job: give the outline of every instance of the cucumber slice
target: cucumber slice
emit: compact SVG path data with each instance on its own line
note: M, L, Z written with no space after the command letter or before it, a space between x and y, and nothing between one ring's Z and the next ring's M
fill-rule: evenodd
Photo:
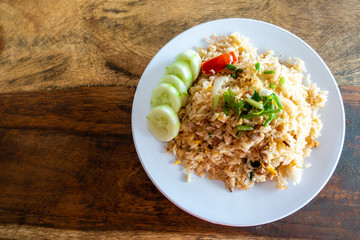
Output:
M177 60L172 64L167 67L166 70L165 74L170 75L174 75L180 78L184 83L187 88L188 89L189 89L192 83L193 75L190 67L189 64L184 61L180 60Z
M166 83L161 83L152 91L152 95L150 103L152 107L155 107L161 105L169 105L177 113L181 106L181 101L180 94L174 86L170 84Z
M185 61L190 63L191 68L193 76L193 82L198 77L201 67L201 59L198 53L190 49L180 53L177 57L177 59L180 60Z
M195 53L197 54L193 56L190 61L192 70L194 75L193 81L196 80L199 75L201 67L201 64L202 62L200 57L199 54Z
M172 108L167 105L161 105L152 109L147 117L148 127L150 131L154 136L156 138L161 141L169 141L177 136L180 128L180 123L178 117L176 113Z
M166 75L161 78L160 83L168 83L172 85L177 89L180 94L182 106L184 106L185 105L187 101L188 95L187 89L185 85L181 79L174 75Z

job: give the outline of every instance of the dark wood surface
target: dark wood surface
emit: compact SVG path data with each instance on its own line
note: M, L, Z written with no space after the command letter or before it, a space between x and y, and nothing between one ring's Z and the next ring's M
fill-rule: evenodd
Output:
M19 1L1 0L0 8L0 239L113 239L239 239L360 239L360 123L359 119L360 107L360 1L203 1L80 1L53 0L45 1ZM294 33L311 45L325 61L337 80L344 102L346 114L346 135L343 152L336 171L322 191L306 206L292 215L273 223L255 227L240 228L220 226L203 221L182 211L165 198L152 183L141 166L134 147L131 130L131 108L136 86L145 67L160 48L179 33L195 25L212 20L229 17L240 17L257 19L273 23Z

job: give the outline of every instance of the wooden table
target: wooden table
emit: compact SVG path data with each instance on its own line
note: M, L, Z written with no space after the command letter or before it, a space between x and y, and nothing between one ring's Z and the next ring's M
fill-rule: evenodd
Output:
M0 0L0 232L0 239L102 239L106 238L123 239L237 239L360 239L360 133L359 129L360 87L360 2L356 0L338 1L265 1L260 0L244 1L108 1L70 0L22 1ZM220 226L203 221L182 211L163 196L152 183L142 168L133 144L131 129L131 106L136 87L142 73L149 62L161 47L178 34L191 27L211 20L231 17L252 18L272 23L293 32L312 46L326 62L337 80L344 102L346 113L346 137L343 151L335 173L320 194L303 208L290 216L276 222L256 227L240 228Z

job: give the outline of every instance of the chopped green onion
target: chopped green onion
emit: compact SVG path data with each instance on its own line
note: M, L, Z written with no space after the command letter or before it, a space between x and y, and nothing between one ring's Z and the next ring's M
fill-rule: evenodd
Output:
M263 113L265 109L262 110L257 112L254 112L253 114L258 116L262 113Z
M243 69L239 68L238 69L235 65L229 64L227 64L226 69L233 71L235 72L233 73L231 73L230 76L234 78L237 78L239 75L238 74L243 72Z
M261 101L262 101L262 97L258 94L260 93L255 90L253 96L250 98L258 102Z
M235 95L230 89L229 87L228 91L223 93L224 100L226 105L230 107L234 102L235 100Z
M254 130L254 127L250 125L238 125L237 128L239 131L244 130Z
M262 73L267 74L274 74L276 72L273 70L268 70L270 71L265 71Z
M209 138L212 138L212 134L213 133L209 132L208 133Z
M214 97L213 105L213 109L215 109L217 106L219 102L220 95L218 94L217 93Z
M244 103L241 99L239 102L237 102L234 104L233 105L231 108L236 115L240 116L241 113L244 105Z
M236 66L231 64L227 64L226 69L231 70L236 70L237 67Z
M242 73L243 71L243 69L239 68L235 70L235 73Z
M225 104L223 107L224 111L226 115L230 114L229 110L227 109L231 109L236 115L240 115L242 111L244 104L245 103L241 100L239 101L235 99L235 95L229 88L228 91L223 93Z
M280 101L279 97L275 94L273 94L273 96L275 100L278 107L282 110L284 109L283 106Z
M263 111L259 114L260 113L251 113L244 115L240 116L240 118L247 119L249 119L265 115L268 115L274 113L278 113L282 110L278 109L276 109L272 110Z
M264 126L265 127L267 127L271 121L275 118L276 114L272 113L273 114L269 114L269 116L267 120L265 121Z
M258 63L255 63L255 67L258 72L260 72L260 66L261 68L260 62L256 62Z
M254 100L249 98L245 98L244 101L248 103L254 107L255 107L261 110L263 109L263 105L260 103Z
M286 85L286 81L285 77L281 77L279 81L279 86L280 88L284 88Z
M252 108L252 107L249 103L245 102L244 108L246 109L244 112L244 114L247 114Z
M269 86L271 89L275 89L276 87L277 86L273 84L271 83L270 82Z
M273 100L273 98L271 94L270 96L266 96L266 99L264 103L263 104L264 108L265 106L265 109L268 104L269 103Z
M272 102L270 103L266 106L265 110L274 110L275 108L275 106L274 101L270 101Z
M230 113L225 104L223 107L223 110L226 116L228 116Z

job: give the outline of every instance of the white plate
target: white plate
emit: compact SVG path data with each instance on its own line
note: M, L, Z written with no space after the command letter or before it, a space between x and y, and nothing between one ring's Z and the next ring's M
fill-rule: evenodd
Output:
M335 80L325 63L311 47L295 35L281 28L271 24L259 21L247 19L222 19L198 25L180 34L165 45L154 57L145 70L139 82L134 98L132 112L132 127L133 137L138 156L148 176L160 191L173 203L185 211L199 218L213 223L232 226L251 226L265 224L285 217L293 213L305 205L319 193L331 176L337 165L342 149L345 130L345 121L343 103ZM231 193L225 188L224 183L194 176L192 183L186 183L182 166L173 164L174 156L165 152L165 144L156 140L147 129L146 117L150 110L150 99L152 90L156 87L165 71L165 67L175 61L176 55L184 50L207 46L205 39L213 34L220 35L227 35L236 32L249 39L251 44L261 52L270 48L275 51L275 55L286 57L298 57L304 60L306 68L311 75L311 80L317 84L323 90L329 91L328 100L325 107L320 112L323 123L322 135L318 139L320 146L304 161L313 165L304 170L302 181L299 185L293 186L290 181L287 190L276 190L275 183L271 182L259 184L247 191L235 190Z

